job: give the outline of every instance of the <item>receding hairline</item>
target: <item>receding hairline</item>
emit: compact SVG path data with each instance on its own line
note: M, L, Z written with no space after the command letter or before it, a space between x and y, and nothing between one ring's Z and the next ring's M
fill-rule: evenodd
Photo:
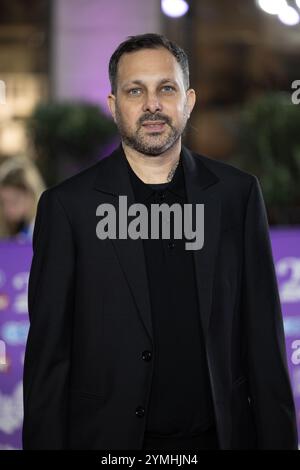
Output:
M116 83L118 82L119 74L119 68L122 63L122 59L127 55L132 55L136 53L147 51L164 50L169 54L172 61L181 73L183 78L182 80L185 84L185 78L184 73L180 64L176 59L176 58L166 47L159 45L160 46L145 48L128 52L124 52L120 58L117 65L116 76ZM126 80L122 85L122 87L127 86L132 83L142 84L144 81L139 78L134 78ZM158 83L173 82L179 86L179 84L175 78L165 76L159 78Z
M154 50L165 49L172 55L182 70L185 84L185 87L189 88L189 66L187 54L181 47L164 36L153 33L148 33L146 34L133 36L129 36L126 41L122 42L117 48L112 55L109 62L109 77L111 84L111 91L113 94L116 90L118 68L120 60L122 60L122 56L128 54L142 50Z

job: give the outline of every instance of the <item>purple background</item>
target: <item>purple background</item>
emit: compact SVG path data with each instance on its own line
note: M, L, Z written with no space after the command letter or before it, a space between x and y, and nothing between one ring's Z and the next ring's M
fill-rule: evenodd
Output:
M298 436L300 443L300 230L288 228L286 229L272 229L271 234L273 253L275 263L281 301L285 332L287 354L290 376L294 394L297 414Z
M5 341L7 366L0 365L0 449L21 449L22 403L22 372L25 344L28 331L27 300L28 279L32 253L31 243L2 242L0 246L0 339ZM294 393L297 411L298 431L300 437L300 242L300 229L289 229L272 229L271 234L273 252L281 299L285 330L287 353L290 375Z
M28 317L27 294L29 270L32 256L31 243L2 242L0 246L0 339L5 342L7 366L0 365L0 449L21 449L21 431L23 411L22 400L22 376L24 349L28 331Z

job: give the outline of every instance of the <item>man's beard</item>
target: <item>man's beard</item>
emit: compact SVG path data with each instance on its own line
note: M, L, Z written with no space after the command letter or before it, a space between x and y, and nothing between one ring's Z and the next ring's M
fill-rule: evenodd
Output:
M146 113L139 119L136 132L129 132L124 122L118 107L116 105L116 122L122 141L131 148L145 155L152 156L158 156L165 152L175 145L175 144L184 132L186 126L188 113L186 107L184 111L184 118L181 127L177 128L173 126L169 117L161 113ZM148 136L142 134L142 123L146 121L151 121L155 124L155 121L163 121L168 128L168 130L162 133L158 132L152 132L148 134Z

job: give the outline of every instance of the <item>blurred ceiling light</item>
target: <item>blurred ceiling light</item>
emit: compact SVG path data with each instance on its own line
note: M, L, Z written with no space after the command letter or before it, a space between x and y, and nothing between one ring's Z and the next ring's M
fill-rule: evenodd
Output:
M189 8L189 7L188 3L184 0L162 0L161 3L162 12L168 16L175 18L182 16L186 14Z
M257 0L257 3L260 8L267 13L270 14L276 15L277 14L288 6L286 0Z
M296 9L292 7L288 4L286 0L256 0L256 2L261 9L268 14L277 15L281 22L288 26L292 26L298 24L300 20L300 16ZM296 0L296 4L300 9L300 0Z
M291 26L298 24L300 20L299 14L296 9L292 7L287 5L286 7L281 10L278 14L278 16L282 23Z

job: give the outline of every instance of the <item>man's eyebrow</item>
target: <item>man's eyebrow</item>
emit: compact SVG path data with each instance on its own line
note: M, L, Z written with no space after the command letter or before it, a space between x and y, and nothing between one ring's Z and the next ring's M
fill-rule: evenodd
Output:
M159 85L167 82L170 82L176 85L177 85L177 81L175 79L167 78L163 78L159 83Z
M146 83L141 80L137 79L135 80L133 80L125 82L123 86L124 87L135 84L144 86L145 84ZM177 81L173 79L169 78L162 78L158 83L158 85L160 85L167 82L170 82L177 85Z
M136 84L141 85L145 84L140 80L132 80L125 82L123 86L124 87L128 86L129 85Z

